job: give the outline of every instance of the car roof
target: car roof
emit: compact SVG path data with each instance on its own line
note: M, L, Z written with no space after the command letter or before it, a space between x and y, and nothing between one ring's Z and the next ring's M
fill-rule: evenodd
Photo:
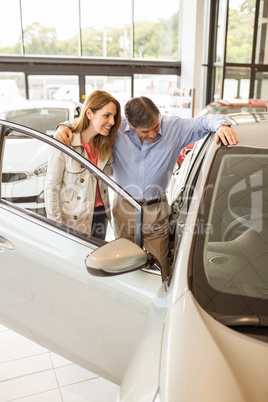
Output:
M67 101L61 100L63 101L51 100L39 100L35 101L31 100L25 100L27 99L17 102L9 102L6 104L0 104L0 112L6 112L16 110L29 109L33 109L38 108L36 109L45 108L73 108L78 106L82 107L82 103L73 101Z
M264 112L260 113L248 113L229 115L232 124L239 137L239 141L238 145L248 146L252 147L263 148L268 148L268 112Z
M253 106L251 107L262 106L267 107L268 105L268 101L264 100L256 99L254 99L250 98L252 99L242 99L224 100L223 99L209 103L207 106L232 106Z
M260 123L264 123L268 121L268 112L246 112L242 113L236 113L230 114L228 115L233 125L247 124Z

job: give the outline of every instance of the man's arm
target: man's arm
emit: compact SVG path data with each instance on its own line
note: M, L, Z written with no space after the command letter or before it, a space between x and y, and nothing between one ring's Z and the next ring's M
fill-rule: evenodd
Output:
M71 142L73 138L73 132L70 130L69 125L70 127L70 122L66 122L59 124L56 128L56 133L55 131L54 137L58 140L69 146L71 145Z

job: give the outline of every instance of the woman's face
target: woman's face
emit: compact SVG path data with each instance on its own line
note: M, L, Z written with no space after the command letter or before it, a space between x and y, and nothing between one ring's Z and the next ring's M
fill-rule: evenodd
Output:
M117 110L116 105L112 102L110 102L102 108L95 112L95 113L90 109L87 110L87 117L89 118L90 122L90 129L95 131L93 132L106 136L108 136L110 131L112 127L115 123L115 116L117 112Z

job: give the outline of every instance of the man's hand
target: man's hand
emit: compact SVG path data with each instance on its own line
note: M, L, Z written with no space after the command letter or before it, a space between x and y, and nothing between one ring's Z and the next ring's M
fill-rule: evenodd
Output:
M217 143L221 140L224 145L229 145L227 144L234 145L235 145L239 142L238 137L234 129L231 127L223 125L221 125L216 132L216 143Z
M73 138L73 134L71 130L65 125L61 125L63 124L59 125L55 133L54 137L58 140L69 146L71 145L71 142Z

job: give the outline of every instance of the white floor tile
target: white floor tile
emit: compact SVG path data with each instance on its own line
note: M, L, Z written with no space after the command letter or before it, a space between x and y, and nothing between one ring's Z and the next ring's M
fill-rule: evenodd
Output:
M58 381L59 386L62 387L80 382L92 379L94 378L98 378L99 377L95 374L81 367L74 364L72 364L67 366L60 368L55 369L55 374Z
M118 386L99 377L99 378L83 382L69 386L61 388L61 392L64 402L115 402L116 400L119 389Z
M44 353L48 351L39 345L16 333L10 330L0 332L0 364L6 362L16 359L18 359Z
M53 368L51 360L48 352L40 355L37 355L25 358L18 359L8 362L0 364L0 382L3 381L12 379L18 377L31 374L42 371L51 369Z
M50 352L49 351L52 362L54 368L62 367L68 365L73 364L70 361L52 352Z
M54 390L46 392L45 392L26 397L24 398L17 399L13 402L62 402L62 398L61 395L60 390ZM12 402L10 399L9 402ZM72 401L75 402L75 401L76 400Z
M0 325L0 402L92 402L115 402L119 390L118 386L97 376L93 373L78 366L54 353L49 351L38 345L19 335L5 327Z
M33 395L47 391L58 389L58 385L56 380L55 375L53 370L45 371L17 378L6 381L0 383L0 401L5 402Z

